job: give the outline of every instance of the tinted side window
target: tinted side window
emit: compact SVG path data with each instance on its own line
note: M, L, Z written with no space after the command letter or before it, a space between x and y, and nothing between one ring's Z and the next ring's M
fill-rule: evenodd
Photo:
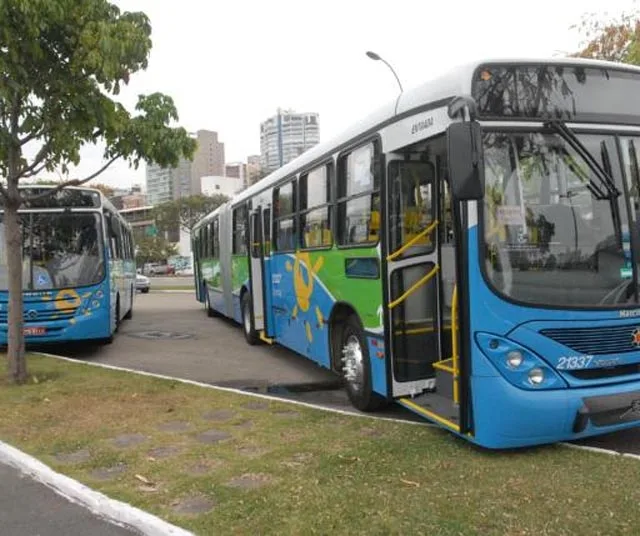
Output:
M280 251L295 250L297 246L295 222L296 202L296 181L292 181L274 190L274 227L276 243L276 250Z
M357 245L377 242L379 238L380 220L380 205L379 192L380 176L377 160L378 151L375 143L372 142L345 155L339 160L338 177L338 243L342 245Z
M330 247L333 242L331 227L331 165L324 165L300 177L300 202L301 206L300 221L303 248Z

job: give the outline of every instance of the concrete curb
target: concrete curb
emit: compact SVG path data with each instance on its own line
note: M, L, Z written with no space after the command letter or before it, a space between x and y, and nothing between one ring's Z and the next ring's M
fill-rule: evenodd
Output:
M5 443L0 440L0 462L13 467L25 474L40 482L71 502L84 507L96 515L117 525L135 530L146 536L194 536L191 532L170 524L155 516L125 503L110 498L84 485L79 482L57 472L33 457Z
M178 293L191 294L195 292L195 290L193 289L164 289L156 290L152 288L149 293Z

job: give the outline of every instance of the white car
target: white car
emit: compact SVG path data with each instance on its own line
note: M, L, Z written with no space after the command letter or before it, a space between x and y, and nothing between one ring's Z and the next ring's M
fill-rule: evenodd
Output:
M150 279L147 277L141 274L136 274L136 290L138 290L143 293L148 293L150 290Z

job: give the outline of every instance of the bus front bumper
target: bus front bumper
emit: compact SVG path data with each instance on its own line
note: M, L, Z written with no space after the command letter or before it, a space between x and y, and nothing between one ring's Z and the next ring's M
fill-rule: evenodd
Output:
M110 337L110 316L107 308L103 307L92 311L88 314L79 314L70 319L43 322L36 324L24 323L25 341L27 345L32 345L78 341L101 340ZM6 346L8 339L8 326L5 322L0 327L0 346Z
M474 432L473 441L488 448L510 448L573 440L640 426L640 381L593 387L536 391L517 388L499 376L487 377L472 377L472 387Z

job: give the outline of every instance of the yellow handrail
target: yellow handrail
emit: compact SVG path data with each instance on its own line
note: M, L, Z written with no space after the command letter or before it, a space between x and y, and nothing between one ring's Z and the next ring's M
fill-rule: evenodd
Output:
M421 279L415 283L405 292L399 297L395 300L389 303L388 308L392 309L401 303L412 293L418 288L430 280L439 270L439 266L435 265L433 269Z
M459 391L458 378L459 374L458 363L458 341L457 337L458 323L458 293L457 284L454 286L452 300L452 308L451 329L452 343L453 389L454 403L459 403Z
M430 225L417 235L393 253L387 257L387 261L391 261L400 255L410 247L430 233L436 228L438 224L438 220L434 220Z

